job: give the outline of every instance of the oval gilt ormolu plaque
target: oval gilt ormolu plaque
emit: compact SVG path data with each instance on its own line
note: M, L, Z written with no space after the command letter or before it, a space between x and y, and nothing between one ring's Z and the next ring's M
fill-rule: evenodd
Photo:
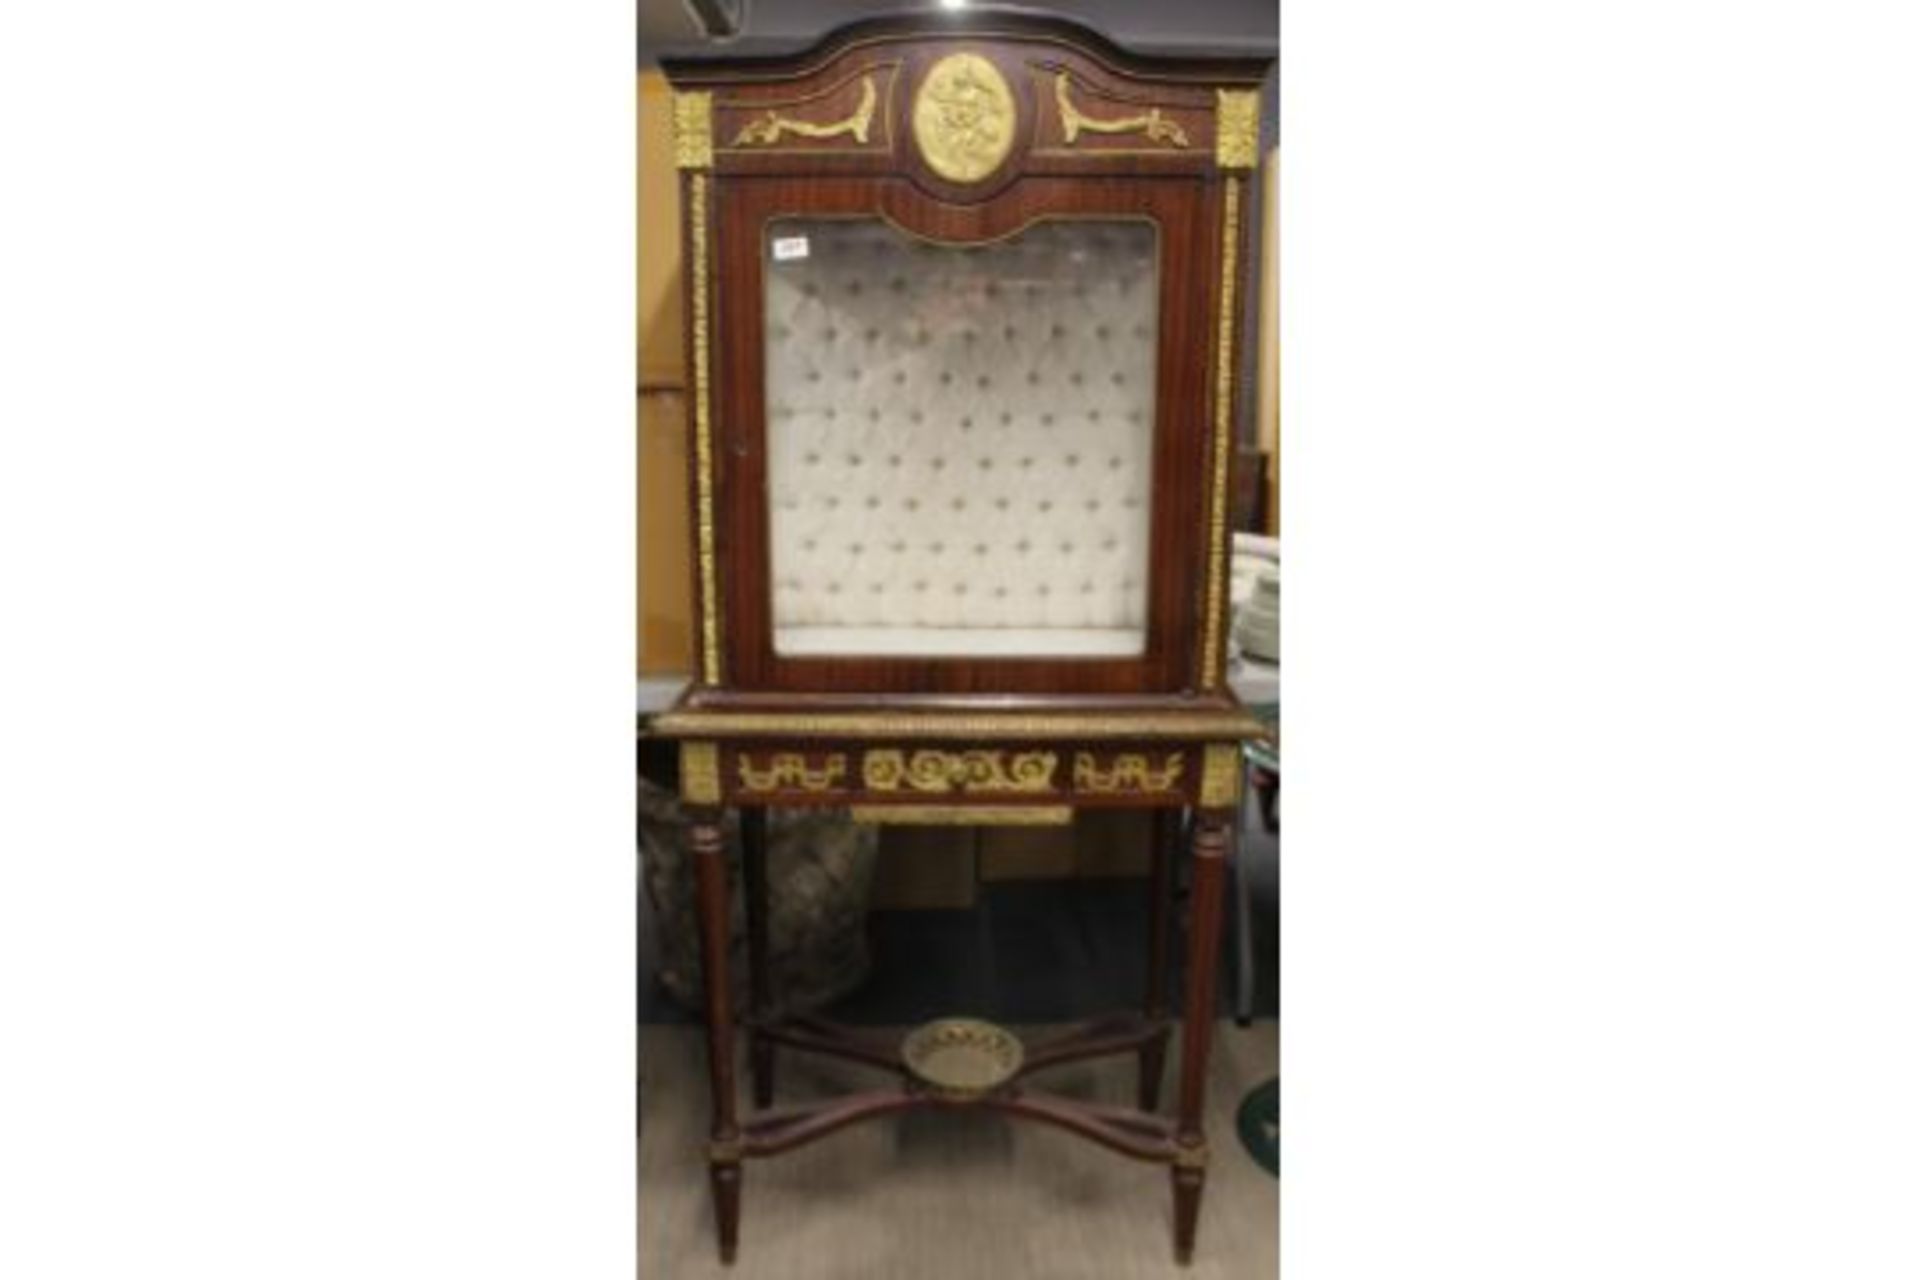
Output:
M982 55L959 52L942 58L931 67L915 95L911 120L914 138L929 167L943 178L960 183L978 182L999 168L1011 150L1015 131L1015 109L1012 93L998 69Z

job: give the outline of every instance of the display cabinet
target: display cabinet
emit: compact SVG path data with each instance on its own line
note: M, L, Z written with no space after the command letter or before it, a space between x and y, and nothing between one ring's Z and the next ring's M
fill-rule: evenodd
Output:
M796 55L663 58L672 85L686 260L697 673L686 695L650 729L677 741L701 892L713 1117L709 1158L722 1256L735 1254L743 1161L775 1155L863 1119L918 1106L977 1106L1051 1123L1172 1172L1175 1255L1190 1256L1209 1153L1200 1120L1212 1018L1222 879L1241 778L1238 742L1262 732L1226 687L1228 530L1245 304L1262 60L1149 58L1128 54L1085 28L1025 14L977 11L857 24ZM765 1010L764 850L757 813L773 805L844 806L866 822L1064 823L1081 807L1157 810L1149 982L1141 1007L1040 1045L969 1018L937 1019L894 1044L816 1019L775 1022ZM756 1113L743 1118L734 1099L734 1022L727 979L728 876L720 813L741 808L752 1000L745 1021ZM894 1073L896 1087L803 1107L771 1110L776 1050L831 1053ZM1170 1115L1157 1108L1168 1020L1169 894L1176 840L1193 860L1178 1099ZM1034 1077L1058 1063L1114 1052L1138 1055L1139 1106L1122 1110L1048 1095Z

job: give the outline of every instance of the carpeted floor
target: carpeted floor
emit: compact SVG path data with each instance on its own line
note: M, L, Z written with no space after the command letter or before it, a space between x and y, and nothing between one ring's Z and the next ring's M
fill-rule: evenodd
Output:
M1236 1136L1235 1115L1245 1094L1277 1074L1277 1025L1266 1020L1246 1029L1219 1023L1210 1071L1208 1130L1214 1154L1192 1266L1182 1269L1171 1261L1171 1190L1165 1168L1131 1162L1066 1132L982 1112L921 1112L874 1120L787 1155L749 1163L746 1171L739 1260L731 1270L718 1264L704 1162L707 1096L702 1034L696 1027L654 1025L641 1028L640 1252L642 1280L1106 1280L1251 1280L1276 1274L1278 1183L1248 1155ZM1032 1078L1034 1089L1130 1104L1135 1080L1132 1058L1063 1066ZM785 1053L780 1061L780 1105L884 1079L850 1064ZM1177 1043L1170 1054L1163 1098L1172 1099L1178 1069Z

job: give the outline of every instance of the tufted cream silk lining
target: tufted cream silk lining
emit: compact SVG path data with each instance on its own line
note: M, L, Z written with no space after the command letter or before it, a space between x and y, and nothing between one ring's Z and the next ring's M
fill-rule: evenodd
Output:
M876 219L792 219L773 222L766 245L767 436L775 651L786 654L1124 656L1144 651L1158 304L1156 229L1141 220L1042 221L1005 240L974 248L918 241Z

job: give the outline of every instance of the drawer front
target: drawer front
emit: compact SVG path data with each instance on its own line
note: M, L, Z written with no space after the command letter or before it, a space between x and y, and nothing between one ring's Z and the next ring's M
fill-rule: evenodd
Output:
M1150 807L1193 803L1201 783L1203 747L1161 744L1078 746L1049 743L978 743L932 746L922 743L831 744L793 742L732 745L689 743L683 764L684 796L689 802L880 807L928 805Z

